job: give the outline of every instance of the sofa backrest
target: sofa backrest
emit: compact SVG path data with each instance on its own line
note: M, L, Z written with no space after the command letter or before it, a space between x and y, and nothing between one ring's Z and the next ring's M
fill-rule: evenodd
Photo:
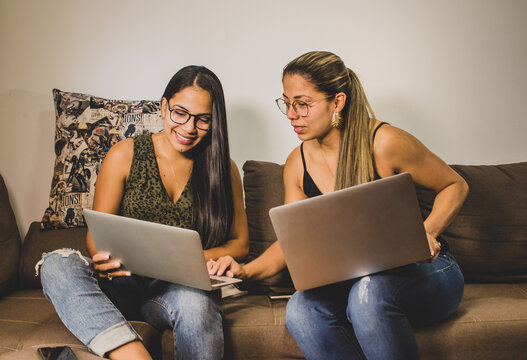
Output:
M0 261L0 297L6 294L15 288L17 281L17 271L19 262L20 246L20 235L12 208L10 202L6 186L0 174L0 253L2 257Z
M527 281L527 206L527 162L522 163L490 166L452 165L452 167L466 179L470 188L469 194L459 214L443 234L459 262L465 276L466 282L512 282ZM248 161L243 166L244 177L243 181L246 209L249 226L250 246L249 260L256 258L277 239L268 216L269 209L283 203L284 198L283 179L283 166L272 162ZM31 225L24 241L20 264L20 286L25 287L40 287L39 277L35 277L34 266L44 252L63 247L79 248L86 255L85 240L86 228L41 231L40 223L36 222ZM259 291L279 291L291 288L292 282L286 269L275 276L266 280L250 283L248 288ZM417 187L417 192L419 197L424 218L428 217L434 198L434 192ZM13 252L13 256L4 256L4 259L18 260L17 230L8 244L0 238L0 253ZM7 208L0 207L0 221L10 218L16 229L16 223ZM7 193L0 182L0 205L4 206ZM0 295L3 288L2 281L7 273L2 270L0 276ZM0 270L10 266L8 262L0 262ZM0 231L0 234L6 234L10 231ZM6 225L0 224L0 230Z
M269 209L278 205L283 204L284 198L284 190L282 177L283 173L283 166L272 162L256 161L247 161L243 166L243 180L245 203L249 229L250 247L248 261L255 259L260 255L277 239L273 229L268 213ZM292 281L286 268L274 276L270 278L249 283L248 288L254 291L260 291L264 292L273 291L277 292L286 291L293 288Z
M484 165L480 166L456 165L451 166L469 183L470 192L458 216L442 235L447 240L463 271L466 282L512 282L527 281L527 162L522 163L491 166ZM284 195L282 175L284 166L273 163L258 161L248 161L243 165L245 198L251 243L250 260L256 257L275 241L276 237L268 216L269 208L283 204ZM416 186L424 218L429 215L435 196L433 191ZM271 286L290 286L291 282L287 272L282 272L275 277L259 283L262 287Z
M446 239L464 274L466 282L514 282L527 281L527 162L513 164L472 166L468 165L452 165L451 167L465 179L469 186L469 194L458 215L442 235ZM428 216L435 196L431 191L417 187L417 191L424 217Z

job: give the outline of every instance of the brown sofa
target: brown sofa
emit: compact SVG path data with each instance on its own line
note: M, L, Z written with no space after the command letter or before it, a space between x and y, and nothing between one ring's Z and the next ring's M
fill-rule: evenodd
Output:
M514 164L491 166L452 166L469 182L470 194L458 217L444 234L459 262L465 276L466 283L464 296L459 308L449 320L436 326L414 329L423 359L525 359L527 352L527 162ZM20 250L20 239L4 183L0 176L0 296L0 359L39 359L36 349L41 346L70 345L80 359L96 359L68 331L61 323L52 306L42 295L39 279L35 277L34 267L43 252L63 247L77 248L86 253L84 242L85 228L41 231L38 222L32 223ZM286 270L276 276L263 282L246 284L250 295L224 299L225 357L229 359L281 359L302 358L302 354L284 326L286 300L270 300L266 293L286 291L291 284ZM243 166L245 198L251 237L251 259L259 255L275 238L267 215L268 208L281 203L283 198L282 166L273 163L249 161ZM173 359L173 339L170 331L159 332L143 322L133 322L154 356L163 359ZM424 216L428 214L434 195L425 189L417 188Z

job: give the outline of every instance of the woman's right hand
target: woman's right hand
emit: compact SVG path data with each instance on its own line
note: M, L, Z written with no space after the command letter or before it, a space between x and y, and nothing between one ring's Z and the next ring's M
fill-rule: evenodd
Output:
M124 276L130 276L131 272L122 269L122 262L118 259L112 258L111 254L107 252L98 252L93 255L92 260L95 269L100 277L105 277L111 280L115 277Z
M244 267L237 262L230 256L225 256L217 259L216 261L212 259L207 262L207 268L210 275L226 276L239 278L243 280L247 279L247 274L245 271Z

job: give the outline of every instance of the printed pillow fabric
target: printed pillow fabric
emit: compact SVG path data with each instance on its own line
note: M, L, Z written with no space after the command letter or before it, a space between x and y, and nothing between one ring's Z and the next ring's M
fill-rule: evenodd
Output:
M56 117L55 148L56 157L50 195L49 206L45 211L41 224L41 229L55 229L76 227L85 225L82 211L83 207L91 210L96 179L101 163L111 146L123 139L146 133L157 133L163 129L163 119L160 112L160 101L136 100L109 100L87 94L66 92L53 88L53 94Z

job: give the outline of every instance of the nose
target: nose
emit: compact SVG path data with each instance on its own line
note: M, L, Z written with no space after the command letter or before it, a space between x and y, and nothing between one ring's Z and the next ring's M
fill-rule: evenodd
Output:
M195 116L192 115L185 124L180 124L179 127L183 129L188 133L190 134L196 131L196 127L195 125L196 121Z
M288 109L286 115L289 120L293 120L298 119L299 115L297 113L294 108L295 107L291 105Z

